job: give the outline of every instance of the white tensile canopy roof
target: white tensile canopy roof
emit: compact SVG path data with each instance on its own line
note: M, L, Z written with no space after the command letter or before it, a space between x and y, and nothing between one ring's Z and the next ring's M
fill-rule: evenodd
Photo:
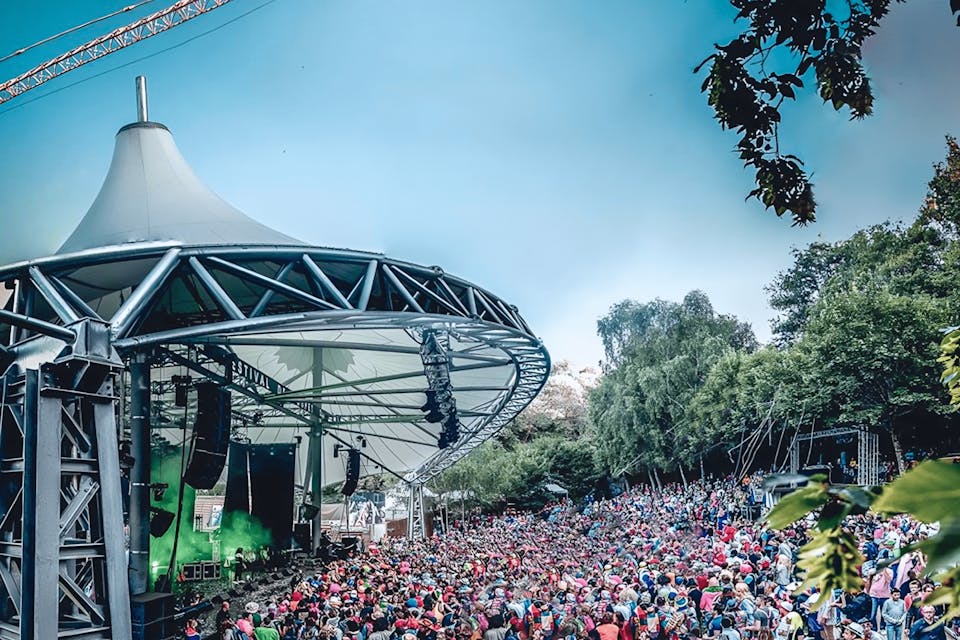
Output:
M169 425L182 421L184 409L174 407L172 375L208 376L231 388L240 433L256 443L303 441L301 471L311 424L323 423L322 479L325 485L345 478L346 456L334 456L335 445L358 447L362 454L361 475L387 473L407 478L428 479L495 433L537 394L550 368L546 352L514 308L484 290L431 268L390 260L383 255L312 247L257 222L218 197L200 182L180 153L165 125L143 121L120 128L109 172L94 203L55 256L0 267L0 279L24 283L7 308L30 308L33 316L62 325L89 315L111 324L114 344L123 355L152 348L159 364L153 370L155 427L175 442L184 436ZM441 425L426 421L422 409L429 385L421 352L425 330L442 336L462 437L449 448L438 448ZM18 340L37 362L49 341L27 333Z
M138 122L123 127L117 134L112 162L99 194L86 214L57 252L62 254L133 242L170 241L186 244L224 244L241 243L290 245L303 243L257 222L223 200L200 181L180 153L169 130L162 124L150 122Z

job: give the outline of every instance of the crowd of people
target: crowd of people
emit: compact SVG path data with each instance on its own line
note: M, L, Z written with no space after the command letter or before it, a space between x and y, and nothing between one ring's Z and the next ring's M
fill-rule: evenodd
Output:
M945 624L930 626L943 611L923 604L934 585L926 578L923 555L905 550L909 544L934 533L933 527L904 518L881 520L866 515L848 519L867 559L862 569L867 581L864 592L824 594L800 589L795 568L797 550L807 540L805 522L776 532L749 518L743 506L752 500L748 486L730 481L707 481L655 491L647 486L628 491L615 498L578 506L566 501L536 512L474 517L424 541L389 538L340 560L334 560L253 602L223 602L205 637L228 640L683 640L709 637L732 640L945 640ZM187 630L187 638L205 635L195 628Z

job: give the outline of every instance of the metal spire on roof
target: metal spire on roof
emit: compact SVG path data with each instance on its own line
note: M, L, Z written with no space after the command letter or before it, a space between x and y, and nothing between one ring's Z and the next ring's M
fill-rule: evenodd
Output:
M149 121L145 77L139 75L136 79L137 121L122 127L116 137L113 159L97 198L73 232L59 249L61 254L138 242L173 242L184 245L211 245L252 244L282 246L300 245L304 243L255 221L223 200L201 182L180 153L168 129L162 124Z
M136 77L136 88L137 104L138 122L149 122L148 111L146 81L146 77L141 75Z

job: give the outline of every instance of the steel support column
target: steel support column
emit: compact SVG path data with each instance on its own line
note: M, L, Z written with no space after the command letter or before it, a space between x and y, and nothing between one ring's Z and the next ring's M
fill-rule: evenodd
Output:
M57 637L58 618L50 613L59 609L58 581L60 496L60 431L59 426L62 403L59 398L42 394L41 388L50 384L50 372L27 371L25 387L23 500L22 579L20 618L20 636L26 640L40 640Z
M116 415L118 397L113 385L120 363L111 347L107 323L87 319L71 325L76 340L52 362L19 374L14 367L4 376L0 412L0 465L6 472L0 480L0 541L0 601L0 640L76 638L87 640L130 640L131 620L124 536Z
M129 556L129 576L130 594L135 595L149 591L150 566L149 561L150 535L149 537L151 464L150 429L150 360L144 353L137 353L129 363L130 379L130 416L131 454L135 460L130 477L129 529L130 533Z
M419 483L409 483L407 530L407 539L418 540L425 538L426 534L425 527L423 484Z
M315 422L311 425L309 446L311 470L311 482L312 504L317 507L317 512L312 521L311 553L316 551L320 545L320 541L322 530L322 501L324 453L323 443L324 435L323 425L319 422L322 418L322 407L319 402L311 407L311 411L315 414ZM316 388L322 386L323 374L323 348L314 348L312 361L311 374L313 384Z
M875 433L866 429L860 429L858 434L857 473L857 484L864 486L871 486L879 484L879 462L878 435Z
M321 424L313 424L309 433L309 446L310 482L311 504L317 507L317 514L312 518L311 546L310 553L314 552L320 545L320 540L322 520L322 480L323 450L323 430Z

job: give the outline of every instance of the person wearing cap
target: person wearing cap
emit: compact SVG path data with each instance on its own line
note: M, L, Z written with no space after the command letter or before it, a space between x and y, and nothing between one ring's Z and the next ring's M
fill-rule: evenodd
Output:
M236 622L236 627L243 633L252 639L254 636L254 632L253 615L259 613L259 604L252 601L245 605L243 614Z
M842 626L841 636L842 640L864 640L864 631L863 626L855 622L849 622L843 625Z

